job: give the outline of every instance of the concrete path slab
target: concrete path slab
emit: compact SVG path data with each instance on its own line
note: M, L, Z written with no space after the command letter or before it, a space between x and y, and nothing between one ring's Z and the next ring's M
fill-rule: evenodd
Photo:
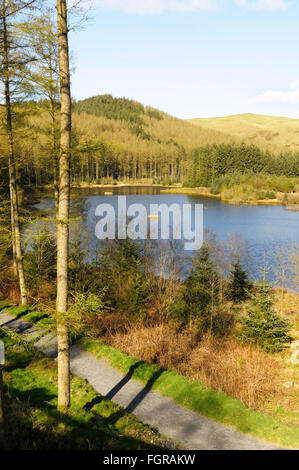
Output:
M71 349L71 369L72 373L86 380L97 392L121 406L128 412L134 414L143 422L155 428L161 433L178 443L182 448L192 450L277 450L278 447L242 434L231 428L215 422L179 405L169 398L163 396L157 392L150 389L151 385L158 378L159 373L151 378L147 388L132 378L133 369L126 375L114 369L103 360L99 360L90 354L74 345ZM0 313L0 325L19 333L27 341L32 342L37 349L53 359L57 356L57 341L54 333L48 333L37 341L35 328L29 323L6 314Z

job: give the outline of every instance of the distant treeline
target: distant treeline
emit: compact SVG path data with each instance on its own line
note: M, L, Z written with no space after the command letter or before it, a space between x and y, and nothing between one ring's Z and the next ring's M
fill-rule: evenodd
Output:
M148 107L144 107L141 103L125 98L115 98L111 95L107 94L93 97L77 102L73 104L73 111L79 114L85 113L110 119L125 121L139 126L146 125L142 117L145 114L152 118L160 120L163 118L158 111Z
M194 149L190 155L188 176L185 184L192 187L201 186L212 186L217 179L223 175L242 174L250 173L255 174L265 173L269 175L293 177L299 177L299 154L288 153L277 155L273 155L269 152L263 152L257 146L243 144L239 145L223 144L218 145L208 145Z
M187 186L223 187L223 181L219 182L219 178L232 175L261 174L288 177L299 177L299 153L286 153L278 155L262 150L256 146L243 143L234 143L227 135L198 127L126 98L114 98L110 95L102 95L73 103L72 156L71 180L74 184L89 183L112 183L118 180L129 182L144 180L149 182L165 184L182 183ZM20 163L18 172L21 185L35 185L40 186L53 183L54 176L53 133L49 111L49 101L45 100L36 101L31 100L14 105L14 113L20 115L17 132L20 136L16 143L16 155ZM59 128L57 125L54 136L57 143L59 137ZM56 103L55 110L57 123L59 112L59 103ZM24 121L23 116L24 108L28 117ZM275 184L270 188L279 191ZM232 183L230 179L229 186L225 180L225 185L230 187Z

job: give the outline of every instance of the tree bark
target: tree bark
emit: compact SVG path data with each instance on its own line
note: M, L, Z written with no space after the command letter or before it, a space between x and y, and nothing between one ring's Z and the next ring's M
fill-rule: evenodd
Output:
M68 306L68 269L69 247L69 217L70 195L70 158L71 136L71 107L70 84L69 57L68 41L67 8L66 0L57 0L57 14L59 46L59 67L60 83L61 105L61 123L60 146L59 169L59 197L57 227L57 328L58 350L58 408L63 411L70 406L70 369L69 346L69 339L67 323L65 318Z
M15 277L19 276L18 275L17 259L16 254L16 249L14 233L15 233L14 218L13 207L11 203L10 205L11 217L11 221L12 239L12 243L13 261L13 269Z
M9 147L9 181L10 193L11 215L12 237L12 244L18 273L21 299L22 306L27 304L27 294L24 271L20 229L19 218L18 200L15 165L14 145L14 141L12 125L11 100L10 93L10 77L8 52L9 51L6 18L6 1L2 0L2 12L3 56L4 85L5 91L6 124Z

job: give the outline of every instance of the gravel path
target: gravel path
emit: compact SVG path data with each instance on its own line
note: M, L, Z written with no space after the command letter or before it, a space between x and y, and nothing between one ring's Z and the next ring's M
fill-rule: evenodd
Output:
M150 382L147 388L131 378L133 371L126 375L113 368L103 360L99 360L90 354L81 350L74 345L71 349L71 369L72 373L84 379L99 393L126 409L126 411L135 415L143 422L155 428L161 433L176 442L184 449L197 450L264 450L279 449L276 446L262 442L251 437L240 433L231 428L215 422L196 413L182 407L169 398L162 396L158 392L150 390ZM17 319L5 313L0 313L0 326L12 330L21 335L23 339L34 344L36 348L47 356L54 359L57 355L57 344L55 334L44 331L23 320ZM151 381L154 382L157 377L152 377Z

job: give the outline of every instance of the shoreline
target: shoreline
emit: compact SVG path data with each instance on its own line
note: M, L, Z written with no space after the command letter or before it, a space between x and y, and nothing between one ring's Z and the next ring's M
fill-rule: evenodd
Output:
M299 212L299 204L284 204L282 199L270 199L246 201L241 201L230 199L223 199L220 194L214 194L210 192L208 187L194 187L196 188L177 186L166 186L161 184L141 183L131 183L109 184L87 184L74 185L70 186L72 190L89 189L106 189L129 188L137 187L142 188L161 188L160 193L163 194L185 194L189 195L200 196L217 199L224 203L239 206L256 206L263 205L284 206L288 210L294 212ZM44 190L52 190L53 186L43 186L35 189Z

